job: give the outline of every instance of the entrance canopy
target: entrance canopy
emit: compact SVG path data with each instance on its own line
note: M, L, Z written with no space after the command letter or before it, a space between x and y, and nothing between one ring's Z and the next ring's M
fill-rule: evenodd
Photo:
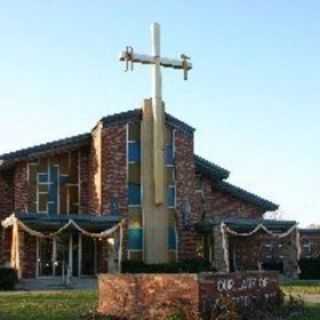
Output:
M100 216L88 214L53 215L40 214L28 213L18 214L16 213L12 219L13 215L2 222L3 227L8 227L13 224L14 220L16 219L21 222L26 226L34 231L48 233L55 232L62 228L72 221L76 224L69 227L73 229L76 225L85 230L92 233L100 233L104 231L112 228L120 223L122 219L120 216L116 216L108 215Z
M118 270L121 271L122 250L123 236L123 224L126 221L119 216L105 215L107 216L95 216L87 214L71 215L56 215L34 214L30 213L18 214L14 213L3 221L1 225L5 228L12 228L11 257L11 266L17 270L19 279L22 275L20 259L21 261L20 231L23 231L39 239L49 239L56 240L58 236L66 232L70 233L74 231L84 236L99 240L113 238L114 251L117 251L118 261ZM68 269L72 270L72 250L69 250L69 265Z
M253 232L257 227L267 230L276 234L281 234L286 232L293 228L297 225L296 221L280 220L259 219L241 218L236 218L232 217L228 218L222 218L217 217L213 218L206 218L197 224L196 225L196 230L200 233L212 233L212 228L223 224L231 230L240 234L244 234Z
M267 239L274 239L278 241L285 238L290 239L284 247L286 251L286 257L287 261L285 261L287 273L297 274L299 271L297 262L300 258L301 251L299 230L295 221L280 220L258 219L242 218L230 217L226 218L221 217L205 218L195 226L196 230L203 235L207 248L209 248L209 257L211 256L215 267L218 271L229 272L231 263L234 269L236 264L238 252L237 248L243 247L246 251L240 250L240 258L249 261L259 262L261 251L257 243L262 243ZM249 239L259 233L261 235L252 242ZM248 255L248 248L253 248L253 244L256 245L254 250Z

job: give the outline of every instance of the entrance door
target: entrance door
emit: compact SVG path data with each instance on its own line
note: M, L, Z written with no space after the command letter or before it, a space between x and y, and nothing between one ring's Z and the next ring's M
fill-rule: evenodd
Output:
M81 243L81 255L82 259L81 264L81 274L87 276L92 276L96 274L96 240L93 239L89 237L84 237L83 235Z
M55 265L55 270L54 275L57 276L62 276L66 274L68 268L69 262L69 239L70 235L68 234L64 234L55 239L56 258Z
M72 233L70 234L63 234L55 239L38 239L37 260L37 274L39 277L66 276L69 268L71 267L71 273L73 277L78 277L82 275L87 276L92 276L96 274L96 241L90 237L85 237L78 233Z
M52 276L53 272L53 240L51 239L39 239L38 242L38 257L37 261L38 269L38 275L41 277L45 277Z

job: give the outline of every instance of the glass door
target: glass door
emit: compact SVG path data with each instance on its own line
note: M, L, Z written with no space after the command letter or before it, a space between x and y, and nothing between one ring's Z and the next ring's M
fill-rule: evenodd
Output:
M66 275L67 270L69 263L69 239L70 235L68 234L64 234L59 236L59 237L55 239L56 255L55 264L54 262L55 268L55 276L61 276Z
M96 274L96 241L93 239L89 237L82 236L81 247L81 255L82 259L81 264L81 275L88 276L92 276Z
M53 274L53 240L51 239L44 239L40 238L38 241L38 259L37 263L38 269L38 273L39 277L45 277L52 276Z
M64 233L53 239L38 239L37 258L37 273L39 277L46 277L59 276L64 277L68 275L68 269L73 277L78 277L82 275L87 276L92 276L96 274L96 241L92 238L83 236L78 233Z

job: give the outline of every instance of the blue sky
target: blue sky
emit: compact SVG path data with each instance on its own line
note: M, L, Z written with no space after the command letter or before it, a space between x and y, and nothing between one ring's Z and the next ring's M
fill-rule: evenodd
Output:
M170 70L163 71L163 94L169 112L197 128L195 147L197 153L232 171L231 182L280 203L284 219L297 219L303 225L319 223L320 209L320 157L319 138L320 66L319 62L320 6L319 1L245 1L132 1L94 0L88 1L38 0L22 1L13 0L0 2L0 153L88 131L101 116L138 107L143 98L151 95L150 71L148 66L136 66L134 73L125 73L116 56L128 43L140 52L150 53L150 24L156 20L162 25L162 54L173 58L184 52L191 56L194 66L188 82L183 82L181 72Z

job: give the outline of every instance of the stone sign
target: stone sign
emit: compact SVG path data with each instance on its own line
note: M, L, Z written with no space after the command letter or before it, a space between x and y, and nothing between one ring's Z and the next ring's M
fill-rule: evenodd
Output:
M237 272L235 273L213 273L191 274L104 274L99 276L98 285L99 302L98 305L98 312L104 314L129 319L165 319L174 313L177 309L182 308L187 315L187 319L199 319L201 314L208 310L208 306L216 301L221 297L228 296L236 303L246 306L262 298L266 300L278 301L280 289L279 290L278 274L275 272Z
M201 310L205 309L205 305L208 303L212 303L223 296L228 296L235 302L244 306L246 306L260 299L269 300L278 300L280 291L279 287L278 274L275 272L236 272L234 273L217 273L213 274L209 273L208 274L204 273L200 274L199 279L200 297L201 295L200 306Z

